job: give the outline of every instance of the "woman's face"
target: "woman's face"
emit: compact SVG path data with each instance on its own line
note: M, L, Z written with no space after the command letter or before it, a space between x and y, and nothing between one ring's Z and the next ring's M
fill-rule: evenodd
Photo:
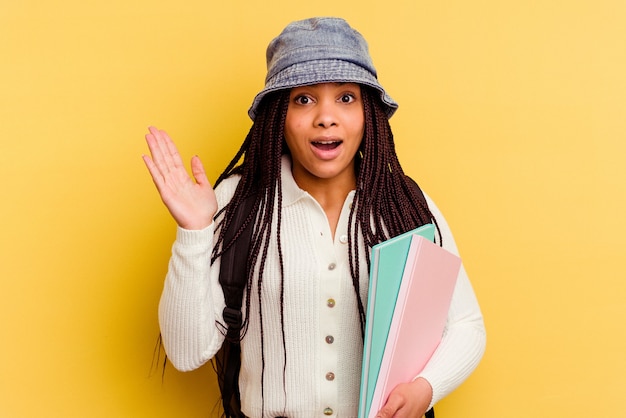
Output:
M325 83L308 86L298 87L291 90L285 126L285 138L293 160L293 174L296 181L301 187L304 182L315 181L341 180L354 182L355 176L354 170L355 156L362 141L364 130L364 121L363 104L360 85L353 83Z

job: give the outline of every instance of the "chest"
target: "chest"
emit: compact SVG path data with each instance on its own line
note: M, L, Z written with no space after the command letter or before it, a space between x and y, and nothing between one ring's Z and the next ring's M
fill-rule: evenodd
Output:
M259 296L270 306L275 306L281 300L298 301L294 304L290 302L289 306L314 304L318 302L322 303L330 297L343 298L350 294L354 298L355 288L351 272L350 243L348 236L351 200L347 200L338 218L334 235L324 211L311 198L283 208L281 216L280 235L272 234L261 283ZM368 275L367 261L362 243L357 243L358 249L353 256L353 269L357 269L361 300L365 301L367 293Z

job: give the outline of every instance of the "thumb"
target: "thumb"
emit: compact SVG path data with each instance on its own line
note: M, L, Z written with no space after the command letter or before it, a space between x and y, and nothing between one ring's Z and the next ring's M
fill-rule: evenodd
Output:
M402 415L403 416L407 415L400 412L405 403L403 396L398 396L396 390L393 390L387 399L383 407L377 412L376 418L390 418L394 417L398 418Z
M197 155L192 158L191 163L191 169L193 176L195 180L198 184L203 186L209 183L204 167L199 157Z
M376 418L390 418L394 416L398 410L400 408L392 402L387 402L379 411L376 415Z

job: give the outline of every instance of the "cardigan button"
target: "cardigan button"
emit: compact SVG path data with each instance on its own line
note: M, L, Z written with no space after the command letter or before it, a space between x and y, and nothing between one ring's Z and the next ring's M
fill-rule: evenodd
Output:
M323 415L329 416L333 414L335 412L332 409L327 407L328 408L325 408L323 412L325 414Z
M334 337L331 335L329 335L325 337L325 340L327 344L332 344L334 341Z
M327 381L333 381L335 378L335 374L332 372L330 372L326 374L326 377L325 375Z
M327 305L330 309L331 308L335 307L336 303L336 301L334 299L330 298L327 301Z

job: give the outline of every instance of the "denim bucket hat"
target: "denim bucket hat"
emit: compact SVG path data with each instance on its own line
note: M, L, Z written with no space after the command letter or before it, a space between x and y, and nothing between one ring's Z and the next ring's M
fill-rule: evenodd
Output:
M251 119L255 119L260 102L267 93L300 86L329 82L349 82L370 86L379 92L389 119L398 107L397 103L388 95L377 79L377 73L370 56L365 39L344 20L339 18L312 18L290 23L268 46L266 54L267 64L267 73L264 89L257 94L248 112Z

